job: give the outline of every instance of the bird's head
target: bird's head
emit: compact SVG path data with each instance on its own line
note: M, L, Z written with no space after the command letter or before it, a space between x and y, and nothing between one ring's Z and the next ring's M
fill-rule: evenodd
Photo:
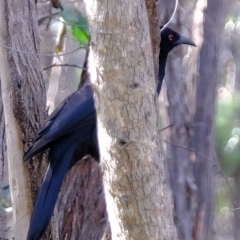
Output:
M169 53L173 48L181 44L185 44L193 46L197 47L196 46L196 44L191 40L183 36L182 36L173 30L167 27L165 27L161 32L161 40L160 47L161 51L164 51L165 53Z

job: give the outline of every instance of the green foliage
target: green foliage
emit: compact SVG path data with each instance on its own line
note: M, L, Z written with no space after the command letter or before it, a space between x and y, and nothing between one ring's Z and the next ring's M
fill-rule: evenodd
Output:
M72 28L72 33L76 40L82 45L87 46L89 42L90 38L89 34L87 34L87 32L83 30L79 27L77 25L73 25Z
M230 175L234 174L234 171L240 167L240 96L236 95L232 95L234 96L228 97L228 100L220 101L218 104L216 119L216 144L217 154L220 160L222 167L226 173Z
M5 209L9 207L9 206L6 200L4 199L2 199L1 204L3 209Z
M68 2L68 3L64 5L64 9L61 13L60 15L71 28L72 34L77 41L78 41L80 45L87 46L90 40L90 35L89 31L88 22L86 18L81 13L74 5L73 3Z

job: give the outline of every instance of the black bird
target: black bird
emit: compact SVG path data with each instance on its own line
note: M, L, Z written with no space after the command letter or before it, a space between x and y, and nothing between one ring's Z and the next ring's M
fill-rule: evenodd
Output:
M25 153L24 160L28 159L50 147L49 158L49 165L35 204L34 211L32 216L28 233L27 240L39 240L44 233L50 221L61 185L67 172L71 166L86 155L90 155L97 161L99 161L99 154L97 132L96 110L94 104L93 91L89 82L86 81L81 88L66 98L59 106L49 117L39 132L36 140L32 147ZM161 84L164 76L167 54L176 46L182 43L196 45L189 40L180 36L180 35L167 27L162 31L161 50L159 76L159 82L157 90L159 95ZM85 70L83 75L87 75Z
M182 36L173 30L167 27L165 27L161 32L160 54L159 57L159 76L157 90L157 92L158 96L161 90L163 79L165 74L165 70L168 53L175 47L181 44L185 44L195 46L197 45L191 40L183 36Z
M48 148L50 148L49 157L49 166L36 201L28 233L27 240L39 240L44 233L48 225L52 215L57 198L59 192L64 178L69 168L77 161L82 159L86 155L90 155L97 161L99 161L99 156L96 127L96 112L94 102L92 89L89 83L85 83L83 87L66 98L54 112L50 116L38 133L38 136L33 146L28 150L24 156L24 160L28 159Z

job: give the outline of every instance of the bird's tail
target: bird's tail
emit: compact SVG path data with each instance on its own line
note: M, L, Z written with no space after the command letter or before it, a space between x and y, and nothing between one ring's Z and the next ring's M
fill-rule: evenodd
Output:
M27 240L39 240L44 233L50 221L54 208L57 198L59 192L66 173L69 169L69 165L74 153L74 146L69 146L69 148L66 148L66 145L62 144L58 144L57 146L52 146L50 151L49 156L50 163L46 174L39 192L37 200L35 205L33 214L31 219L30 226L28 231Z

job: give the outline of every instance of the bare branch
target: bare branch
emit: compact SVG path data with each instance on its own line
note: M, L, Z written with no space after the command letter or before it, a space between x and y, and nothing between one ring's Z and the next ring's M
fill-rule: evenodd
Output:
M175 16L178 4L178 0L176 0L175 3L175 5L173 13L171 17L167 23L162 27L160 31L162 31L166 26L167 28L167 25L171 22L174 17Z
M227 176L223 170L221 168L217 162L218 161L214 161L203 154L195 150L195 149L184 146L177 144L174 143L163 139L159 139L162 141L177 147L182 148L195 153L195 154L204 158L210 162L215 166L216 166L218 170L221 174L225 180L227 184L229 187L232 197L234 196L233 194L233 190L231 186L229 181L228 180Z
M46 70L53 67L66 67L64 66L69 67L73 67L81 69L83 69L87 70L83 67L81 67L77 65L73 64L53 64L51 65L46 67L41 70Z
M173 123L159 130L159 132L161 132L167 129L172 127L174 124Z
M27 54L41 56L57 57L68 55L77 51L80 49L85 49L89 47L87 46L81 46L72 51L66 53L58 54L45 54L37 53L26 51L21 50L19 49L15 49L11 47L1 44L0 43L0 47L2 47L8 50L9 50L22 53Z

